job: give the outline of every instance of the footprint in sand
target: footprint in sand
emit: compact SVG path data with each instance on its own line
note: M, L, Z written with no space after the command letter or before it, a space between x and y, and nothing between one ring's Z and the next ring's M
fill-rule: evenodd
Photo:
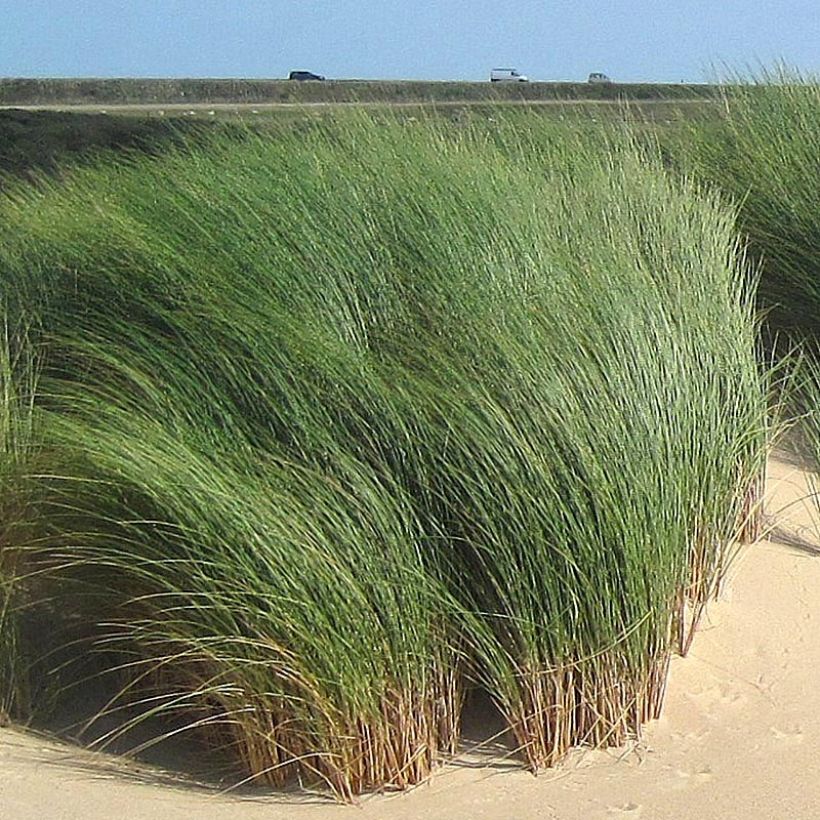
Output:
M794 743L799 743L803 741L803 731L801 726L793 726L782 728L771 726L770 730L773 736L780 741Z
M692 770L678 769L676 772L677 776L687 780L692 779L698 782L707 782L713 778L713 770L708 764L704 764Z
M639 818L642 814L642 806L634 802L628 802L617 806L609 806L608 809L609 814L617 816L626 816L630 818Z

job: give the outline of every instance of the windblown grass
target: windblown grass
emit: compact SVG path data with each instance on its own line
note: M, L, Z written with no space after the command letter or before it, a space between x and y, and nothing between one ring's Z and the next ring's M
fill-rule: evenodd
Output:
M477 674L496 698L532 768L551 764L581 739L593 743L618 743L660 709L670 647L686 650L703 605L716 591L734 543L752 523L759 503L765 418L757 365L751 291L734 238L732 218L716 200L665 178L656 159L613 144L606 155L575 142L547 147L538 135L530 147L510 134L507 149L545 182L529 233L522 224L495 246L515 246L509 268L522 278L504 285L508 306L498 300L493 314L474 311L476 284L450 295L450 304L470 299L457 324L470 363L454 375L443 360L433 368L457 383L452 405L443 405L441 388L432 411L460 423L424 425L441 437L429 449L438 459L441 494L457 498L455 528L461 545L457 576L466 613L483 613L467 627L479 658Z
M820 180L820 84L817 79L782 67L762 72L750 81L733 84L725 93L726 129L693 129L684 149L698 174L739 203L740 227L750 240L752 249L764 266L759 296L775 327L814 333L820 316L820 222L817 211L817 191Z
M5 325L0 330L0 724L11 717L25 717L29 709L29 688L26 669L27 663L21 642L20 610L24 602L19 590L26 573L24 556L35 493L27 473L34 468L36 457L36 441L33 404L37 377L35 363L26 347L12 344L12 339L25 340L23 327L11 328L4 310Z
M817 210L817 192L820 181L820 84L817 77L779 66L733 84L724 94L725 122L724 128L693 129L677 154L700 176L739 204L739 225L762 272L758 299L765 316L771 347L783 348L786 356L801 348L805 354L790 379L793 389L789 391L790 413L800 422L793 436L815 453L820 420L818 416L817 361L820 332L820 221Z
M65 584L66 606L97 622L95 645L110 651L124 683L112 710L139 703L140 715L177 710L235 752L250 776L280 784L293 775L320 777L340 796L419 782L457 744L461 693L467 679L484 686L504 713L530 769L550 765L576 743L618 743L660 710L670 651L686 649L693 625L757 507L766 441L765 383L755 359L754 287L734 236L734 213L716 198L668 177L656 156L621 137L596 143L576 130L540 130L524 116L499 124L356 118L277 136L246 135L75 171L66 181L12 190L0 206L2 294L11 308L35 316L32 341L43 354L41 424L53 469L39 481L46 496L39 556Z

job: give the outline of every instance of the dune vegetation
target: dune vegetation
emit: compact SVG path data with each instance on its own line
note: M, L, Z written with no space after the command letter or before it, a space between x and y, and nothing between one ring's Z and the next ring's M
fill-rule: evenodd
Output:
M37 438L34 427L34 402L37 384L37 372L34 353L27 347L24 326L10 327L9 317L4 310L5 325L0 332L0 725L10 718L23 716L30 710L27 667L22 644L20 616L25 603L21 590L26 572L23 566L28 537L27 525L34 519L35 485L28 477L37 469Z
M738 204L738 226L747 243L750 255L761 272L758 303L765 319L767 345L797 360L790 397L792 416L799 421L792 442L820 470L820 237L820 221L817 210L817 192L820 181L820 81L780 65L739 82L723 96L724 122L719 129L689 128L674 152L678 166L693 174Z
M491 123L356 115L302 127L176 142L159 157L113 155L54 179L9 185L0 202L0 295L9 335L2 365L1 642L17 640L6 613L21 566L26 577L22 604L46 599L58 618L86 626L76 653L97 652L119 684L107 710L129 725L164 712L230 750L249 778L271 783L323 781L338 797L419 783L458 746L463 695L471 686L485 690L507 722L523 765L533 770L556 763L574 744L619 744L660 712L670 653L686 650L703 607L715 593L739 541L753 536L768 440L768 371L759 364L756 278L737 233L736 212L721 196L667 171L657 150L639 146L626 134L590 134L524 114ZM0 669L0 698L15 690L15 666Z
M739 204L739 225L762 269L760 300L772 324L779 329L815 336L820 314L820 227L816 204L820 142L820 82L780 66L734 86L723 97L725 119L721 129L690 129L681 149L682 164Z

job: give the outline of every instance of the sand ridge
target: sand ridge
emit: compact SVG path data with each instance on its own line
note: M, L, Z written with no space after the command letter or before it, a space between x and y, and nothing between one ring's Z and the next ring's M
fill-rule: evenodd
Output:
M316 795L285 796L251 792L221 794L138 764L88 752L16 729L0 729L0 820L99 820L122 817L137 820L187 820L191 818L327 820L350 817L408 820L412 818L463 820L640 818L647 819L820 818L820 523L807 496L811 493L810 475L784 458L769 462L767 505L770 537L740 552L721 600L711 605L688 657L673 660L664 715L647 729L643 738L628 748L599 751L579 750L562 766L534 777L503 758L467 753L410 793L366 797L358 807L338 806Z

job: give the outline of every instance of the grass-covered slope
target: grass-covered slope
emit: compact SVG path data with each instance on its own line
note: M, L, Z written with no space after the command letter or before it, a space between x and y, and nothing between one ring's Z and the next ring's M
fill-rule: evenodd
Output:
M36 429L51 463L36 481L43 499L35 559L56 582L63 609L97 625L91 640L120 668L123 702L182 714L236 752L249 775L280 783L297 770L322 779L344 798L365 788L417 783L457 742L461 694L469 680L485 687L509 722L528 767L550 765L575 743L616 743L659 711L669 652L686 646L692 622L716 586L753 505L765 449L765 396L756 361L752 287L734 239L733 213L715 198L668 177L657 157L620 139L605 143L521 117L502 124L466 125L356 117L294 133L248 135L74 171L63 182L13 188L0 204L0 284L9 315L29 316L27 341L42 359Z
M43 171L55 173L64 165L88 159L97 151L109 150L157 153L163 145L179 139L184 135L191 136L204 126L178 118L172 122L155 118L84 113L69 113L58 111L28 111L12 109L0 111L0 188L6 187L10 176L29 176Z

